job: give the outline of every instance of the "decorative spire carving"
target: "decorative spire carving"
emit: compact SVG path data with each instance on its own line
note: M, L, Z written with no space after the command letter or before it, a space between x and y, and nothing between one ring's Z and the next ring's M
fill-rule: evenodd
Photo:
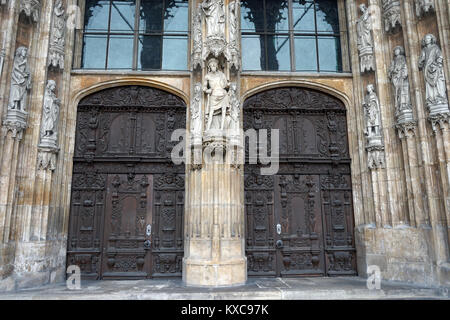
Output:
M386 32L393 32L397 30L397 26L401 27L401 12L400 1L398 0L383 0L383 18Z
M41 5L40 0L20 0L20 13L24 13L27 17L31 18L33 22L37 23L39 21L40 15Z

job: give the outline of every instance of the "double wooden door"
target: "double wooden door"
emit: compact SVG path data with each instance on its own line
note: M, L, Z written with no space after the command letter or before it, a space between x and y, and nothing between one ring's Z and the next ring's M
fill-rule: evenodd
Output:
M248 98L244 104L244 129L268 129L269 136L267 140L271 141L271 129L279 130L279 171L274 175L262 175L260 169L266 166L259 163L246 165L245 170L246 252L248 260L248 276L317 276L356 275L356 253L353 232L353 216L350 165L347 138L346 113L344 105L338 100L330 96L312 90L289 87L265 91ZM260 145L260 150L267 149ZM273 147L269 144L268 151Z
M155 277L180 277L183 252L184 172L184 165L173 166L170 155L174 143L169 140L174 129L185 127L185 105L180 99L166 92L146 87L129 86L103 90L83 99L78 106L74 160L67 260L67 265L78 265L85 279L135 279Z

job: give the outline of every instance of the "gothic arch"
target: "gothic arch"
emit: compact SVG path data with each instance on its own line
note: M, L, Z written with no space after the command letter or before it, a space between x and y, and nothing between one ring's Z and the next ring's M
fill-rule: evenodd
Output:
M252 96L258 93L272 89L284 87L292 87L307 88L327 94L332 96L336 98L341 101L344 105L347 111L350 109L351 102L351 98L342 92L330 86L323 84L306 80L286 80L284 81L277 81L265 83L249 90L244 93L242 97L242 101L246 100Z

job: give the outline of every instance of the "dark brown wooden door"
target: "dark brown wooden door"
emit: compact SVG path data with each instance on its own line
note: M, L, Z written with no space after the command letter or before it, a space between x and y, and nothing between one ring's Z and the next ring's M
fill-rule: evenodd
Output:
M74 160L67 260L67 264L80 266L83 278L94 279L137 279L155 277L180 277L183 253L184 170L184 165L174 165L169 157L175 142L170 141L171 133L178 128L185 128L185 105L182 100L169 93L148 87L127 86L103 90L83 99L78 106Z
M251 164L245 166L245 201L248 268L249 276L317 276L350 275L356 274L356 253L353 232L353 215L349 157L347 140L346 114L344 105L338 100L325 94L311 90L298 88L278 88L254 95L244 102L244 129L278 129L280 138L280 161L278 174L265 176L260 173L261 164Z

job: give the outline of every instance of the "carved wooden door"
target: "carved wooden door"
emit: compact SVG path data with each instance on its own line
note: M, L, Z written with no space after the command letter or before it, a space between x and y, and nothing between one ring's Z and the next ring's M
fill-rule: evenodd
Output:
M151 273L151 255L147 254L151 247L152 209L152 197L153 177L150 175L137 175L131 173L127 174L112 174L108 175L107 184L107 190L105 210L105 217L102 264L102 278L147 278Z
M83 278L94 279L112 278L117 279L136 279L154 277L180 277L183 254L184 169L184 165L173 165L170 154L175 142L171 142L172 131L185 127L185 105L182 100L171 94L154 88L134 86L126 86L103 90L83 99L78 106L74 160L67 260L67 264L80 266Z
M348 150L345 108L340 101L322 93L311 90L296 88L279 88L257 94L244 101L244 129L268 129L270 143L270 129L278 129L280 140L279 152L280 156L279 171L274 175L261 175L261 164L250 164L245 166L245 197L247 252L249 276L298 276L351 275L356 274L356 261L353 231L353 216L350 171L350 160Z

